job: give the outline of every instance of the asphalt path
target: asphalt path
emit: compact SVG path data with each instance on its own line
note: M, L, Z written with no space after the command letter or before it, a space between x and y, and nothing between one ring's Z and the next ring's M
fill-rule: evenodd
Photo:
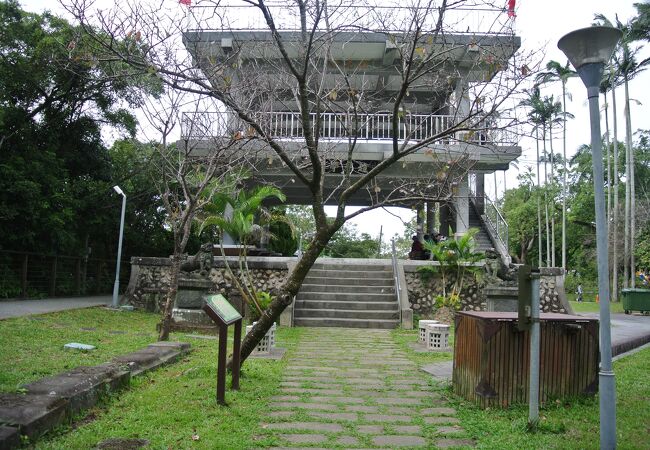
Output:
M0 320L9 318L68 310L100 306L111 304L112 296L108 295L102 296L77 297L65 298L53 298L30 300L12 300L0 301Z

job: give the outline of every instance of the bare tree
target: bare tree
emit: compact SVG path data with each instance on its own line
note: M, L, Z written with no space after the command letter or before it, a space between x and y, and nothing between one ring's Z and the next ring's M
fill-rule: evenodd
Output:
M517 121L513 111L519 99L512 100L534 64L517 53L520 42L511 30L512 21L503 10L484 0L426 0L373 6L362 3L293 0L280 5L262 0L204 1L179 18L184 10L172 9L166 4L117 4L109 11L92 11L84 0L73 0L68 9L104 49L106 56L158 75L168 86L214 99L222 108L214 114L225 116L236 137L248 139L256 157L256 176L281 188L289 198L312 206L316 230L307 248L270 305L242 343L242 362L295 297L306 275L334 233L350 218L375 208L393 205L409 205L427 201L449 201L458 193L467 200L467 174L482 157L507 160L518 154L517 139L508 131ZM122 36L136 31L142 39L133 49L118 49L101 36ZM383 139L381 150L365 151L368 139ZM336 216L329 221L324 210L326 205L336 205ZM364 206L351 214L346 206ZM182 38L187 53L179 47Z
M217 191L232 190L239 179L238 163L240 163L242 142L229 138L212 139L211 145L205 147L205 151L186 145L178 147L175 142L170 142L170 136L177 131L183 116L182 110L191 105L194 110L202 103L198 98L189 96L182 90L166 89L159 98L149 97L141 109L149 125L148 133L155 132L157 140L154 144L157 150L155 159L157 178L151 181L156 186L163 206L166 212L166 223L172 232L174 243L171 257L170 280L163 307L158 340L168 340L172 322L172 312L178 289L178 281L185 250L192 232L192 225L196 216ZM205 135L205 124L195 121L185 121L185 125L189 127L188 136ZM217 128L219 124L211 123L209 129Z

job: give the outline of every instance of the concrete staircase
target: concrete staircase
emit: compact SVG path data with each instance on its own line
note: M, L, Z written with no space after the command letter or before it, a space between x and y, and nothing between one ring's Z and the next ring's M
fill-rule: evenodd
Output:
M392 268L390 264L374 264L360 259L355 261L330 259L316 262L308 274L296 298L294 313L294 324L298 326L319 327L375 328L391 329L399 326L399 309L395 292Z
M480 252L495 248L486 230L484 225L473 204L470 204L469 213L469 228L478 228L480 231L474 236L474 240L476 245L476 250Z

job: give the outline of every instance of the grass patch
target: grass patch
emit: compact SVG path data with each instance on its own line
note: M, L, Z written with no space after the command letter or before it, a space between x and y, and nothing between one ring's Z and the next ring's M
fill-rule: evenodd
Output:
M478 448L521 449L537 449L541 448L558 449L597 449L599 445L599 406L597 397L574 399L554 402L544 405L540 411L541 424L536 432L527 432L528 405L515 406L506 410L498 409L481 410L472 404L454 397L450 391L449 395L463 426L472 438L476 439ZM618 448L624 449L650 448L650 382L647 375L647 369L650 365L650 348L613 363L617 388L617 434Z
M456 415L461 421L461 426L467 431L465 436L475 440L478 448L495 449L599 449L599 397L576 398L546 403L540 410L540 425L535 432L527 431L528 405L518 405L505 409L482 409L454 395L451 384L436 383L442 394L457 411ZM617 416L617 443L619 449L650 449L650 380L647 375L650 364L650 349L646 349L613 363L616 380ZM420 366L452 357L450 353L416 353L407 345L418 340L417 330L399 330L392 331L392 336L410 358ZM598 304L581 302L579 306L595 306L597 311ZM618 312L619 304L612 304L612 312Z
M570 301L571 306L576 314L577 313L589 312L590 313L598 313L599 311L600 304L595 302L589 301L578 302L576 301ZM621 302L610 302L610 313L624 313L623 306Z
M113 311L102 308L87 308L33 316L0 320L0 340L2 347L0 354L0 392L16 391L23 384L51 375L80 366L96 365L108 361L114 356L134 351L156 341L157 337L155 327L159 320L159 315L140 312ZM63 345L72 342L79 342L96 346L96 350L88 351L64 349Z
M451 352L416 352L411 344L417 343L419 338L419 331L417 328L413 330L408 330L399 328L391 331L392 338L407 355L406 356L421 367L425 365L441 361L450 360L454 357ZM454 337L454 328L452 324L450 328L450 345L453 349ZM415 320L413 325L417 326L417 322Z
M240 382L241 391L230 391L230 375L227 380L226 407L217 405L216 392L217 341L191 338L180 333L172 335L170 339L191 342L192 352L178 362L132 380L131 388L86 413L92 420L82 419L73 425L74 431L66 427L37 442L35 448L44 449L81 449L94 448L98 442L110 438L140 438L149 440L151 448L241 449L262 446L274 445L274 437L264 437L263 441L258 441L259 424L268 412L267 404L270 397L276 394L287 357L280 361L250 359L243 365ZM282 328L276 331L277 345L292 350L302 331L298 328ZM230 345L232 345L232 329L230 329Z

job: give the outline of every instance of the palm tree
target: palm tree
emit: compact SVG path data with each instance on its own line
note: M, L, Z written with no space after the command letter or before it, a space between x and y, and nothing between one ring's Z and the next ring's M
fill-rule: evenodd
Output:
M552 187L554 183L553 174L553 158L552 135L552 126L556 121L561 112L562 107L559 101L555 101L554 96L544 96L538 106L538 114L542 123L543 154L545 161L545 173L546 171L546 164L548 161L546 147L546 133L548 128L550 139L550 148L551 178L550 187L546 178L545 195L546 228L547 240L547 266L554 266L555 258L554 235L554 229L551 233L551 222L554 226L554 220L552 216L549 224L549 208L548 201L549 187L552 197ZM554 204L550 213L554 213L555 209Z
M535 132L537 171L537 205L538 227L538 267L542 267L543 254L542 247L541 205L539 192L541 188L540 173L539 131L539 127L542 123L541 117L539 111L541 108L541 97L539 88L536 84L528 93L528 98L521 101L520 105L530 108L528 115L529 122L533 125Z
M636 58L639 48L634 48L630 46L633 36L630 24L623 24L616 16L616 26L602 14L597 14L594 21L598 25L603 25L617 28L623 32L623 36L613 57L612 62L615 68L622 78L625 91L626 150L626 207L626 219L625 228L626 232L625 243L624 286L634 287L635 283L635 254L634 256L636 226L635 221L635 185L634 156L632 146L632 134L629 89L629 81L644 70L644 66L650 62L649 58L638 64Z
M612 98L613 138L612 146L613 166L613 174L609 169L610 163L609 148L607 153L608 165L608 203L612 204L610 194L613 175L613 204L610 208L608 223L611 223L612 233L612 284L611 297L614 302L618 302L618 225L619 203L619 182L618 159L617 109L616 107L615 80L616 73L611 66L606 69L600 88L605 97L606 115L608 109L607 96L606 98L607 91L611 91ZM607 138L609 142L609 129L607 119Z
M264 211L263 203L273 197L281 201L285 201L286 197L278 188L262 185L256 187L249 191L242 189L235 195L225 192L214 195L204 209L207 214L203 219L200 228L201 233L207 226L216 226L222 234L221 245L221 251L226 270L234 283L243 299L250 305L255 307L258 313L262 315L262 309L258 300L259 296L252 279L251 279L246 260L247 240L255 228L255 216ZM238 239L242 245L239 254L239 277L236 277L227 261L223 245L223 234L228 234Z
M566 100L567 96L566 87L566 83L568 79L577 75L575 71L571 69L569 61L563 66L557 61L552 60L547 63L546 68L548 70L537 75L537 83L543 83L556 81L560 81L562 86L562 105L563 145L564 173L563 177L562 198L562 267L566 269L566 198L567 194L566 137L566 119L567 115L566 106Z

